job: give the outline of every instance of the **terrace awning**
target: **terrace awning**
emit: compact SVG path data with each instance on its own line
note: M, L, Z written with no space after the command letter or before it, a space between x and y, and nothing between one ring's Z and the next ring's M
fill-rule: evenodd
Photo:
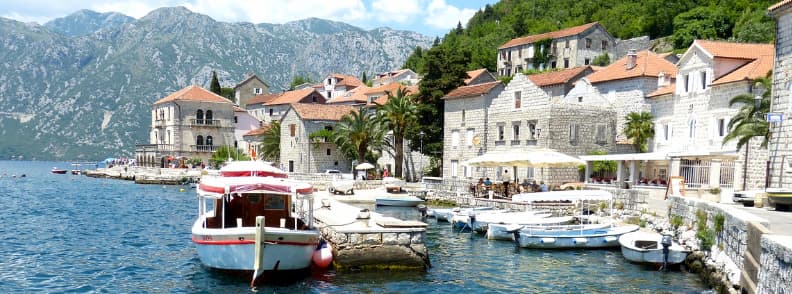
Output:
M576 157L565 154L551 149L536 148L535 149L508 151L496 151L488 152L483 155L473 158L463 163L465 165L483 167L498 167L505 166L528 167L538 168L547 167L577 167L586 163Z

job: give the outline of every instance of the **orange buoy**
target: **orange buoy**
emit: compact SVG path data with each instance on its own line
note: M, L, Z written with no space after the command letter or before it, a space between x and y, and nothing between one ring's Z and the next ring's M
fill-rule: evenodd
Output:
M331 245L322 240L320 244L313 254L312 259L314 265L318 268L324 269L329 267L332 262L333 257L332 254L332 249Z

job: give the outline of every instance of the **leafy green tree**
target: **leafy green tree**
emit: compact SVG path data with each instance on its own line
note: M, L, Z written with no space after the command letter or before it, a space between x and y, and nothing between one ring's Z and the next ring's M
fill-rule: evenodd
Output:
M281 125L279 121L275 120L270 123L268 128L261 136L262 144L259 149L259 157L267 161L276 162L280 160L280 149L281 129Z
M407 96L403 88L400 87L397 91L395 96L388 92L388 101L378 111L378 117L393 133L394 142L393 147L395 163L393 175L400 178L402 174L402 166L404 159L404 138L408 127L415 127L418 117L418 109L416 105L409 96Z
M596 161L592 162L591 169L592 174L608 173L615 172L617 169L617 161L609 161ZM605 155L608 153L603 150L593 151L588 153L588 155Z
M598 56L594 58L594 59L591 63L592 65L601 66L606 66L610 64L611 63L609 55L607 53L603 53Z
M636 152L647 152L648 148L647 140L654 137L654 129L653 116L648 112L631 112L626 117L626 122L624 132L628 139L632 139Z
M724 145L730 141L737 140L737 149L741 148L746 144L754 137L762 137L761 147L767 147L770 136L769 124L765 119L764 115L770 111L771 90L772 82L772 73L768 73L766 77L756 79L756 87L763 87L764 91L758 108L756 107L754 95L748 94L743 94L733 97L729 102L729 106L738 105L743 105L735 116L731 118L727 126L729 131L722 141Z
M249 160L249 158L240 150L238 150L231 146L226 145L222 146L219 146L216 150L212 155L211 161L216 165L214 166L219 166L225 163L230 158L236 161Z
M774 19L764 14L764 9L758 9L756 10L746 10L737 20L733 32L733 37L736 41L756 43L770 43L775 37L775 23Z
M361 82L362 81L365 85L369 80L365 71L362 74Z
M410 69L417 73L423 73L424 69L424 51L421 46L417 46L411 54L407 59L402 67L404 69Z
M289 90L293 90L298 86L305 83L315 83L309 78L305 77L301 75L297 75L295 76L294 76L290 84Z
M222 89L221 87L221 92L220 96L221 96L230 100L231 101L233 101L235 96L235 89L233 88L227 88L223 87Z
M366 111L366 108L362 108L343 116L334 131L334 136L333 141L346 156L357 159L358 163L366 162L366 155L370 150L379 146L384 138L384 129L376 119L373 113ZM357 170L353 170L354 176L357 179Z
M728 17L722 8L715 8L700 6L678 15L674 19L674 32L672 36L672 40L675 48L679 49L686 48L696 39L706 39L710 40L717 39L727 39L730 35L732 29L734 25L734 21Z
M210 91L218 95L221 95L222 97L222 89L219 82L216 72L217 71L213 71L212 73L212 77L210 87Z

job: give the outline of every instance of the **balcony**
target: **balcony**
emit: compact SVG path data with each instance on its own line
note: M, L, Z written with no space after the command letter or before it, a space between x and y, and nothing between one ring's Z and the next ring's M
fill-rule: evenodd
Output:
M174 148L175 149L173 144L137 144L136 147L136 151L147 152L167 152L174 151Z
M162 128L166 127L166 125L167 121L163 119L156 119L154 123L154 127L158 128Z
M214 145L190 145L191 152L215 152L218 146Z
M189 120L189 124L192 128L192 126L211 127L222 127L222 122L218 119L191 119Z

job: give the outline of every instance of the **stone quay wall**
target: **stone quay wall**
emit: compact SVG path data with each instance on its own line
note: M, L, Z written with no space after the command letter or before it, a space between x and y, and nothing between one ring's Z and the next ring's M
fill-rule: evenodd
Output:
M792 236L770 235L764 235L761 239L761 268L758 274L757 290L756 293L789 293L792 288Z
M333 246L334 265L341 270L348 269L426 269L429 265L428 251L424 244L425 234L425 228L379 228L375 230L335 228L331 226L323 226L320 230L322 234Z

